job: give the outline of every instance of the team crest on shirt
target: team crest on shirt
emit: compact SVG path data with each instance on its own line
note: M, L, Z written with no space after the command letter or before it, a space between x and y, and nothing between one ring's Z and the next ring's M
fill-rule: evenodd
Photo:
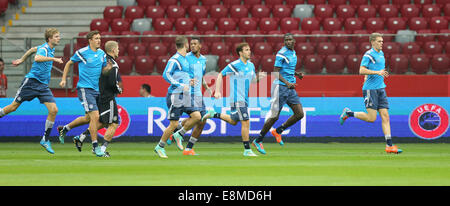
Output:
M129 127L131 120L129 114L125 108L120 105L117 105L118 109L119 117L119 125L114 134L114 137L112 138L117 138L125 134ZM107 129L103 128L102 129L98 131L98 134L102 136L102 138L105 134ZM113 117L116 118L118 117Z
M442 107L436 104L423 104L412 111L409 116L409 126L412 132L418 137L422 139L432 140L440 137L447 132L449 125L449 116L447 111Z

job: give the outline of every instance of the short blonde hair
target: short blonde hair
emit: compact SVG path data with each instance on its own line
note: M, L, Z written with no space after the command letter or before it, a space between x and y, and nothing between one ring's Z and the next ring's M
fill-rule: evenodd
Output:
M107 53L110 52L111 52L116 48L118 47L118 42L114 41L107 41L105 44L105 49Z
M49 39L53 37L55 34L59 33L58 29L54 28L47 28L45 31L45 38L46 42L49 42Z
M179 49L183 48L188 41L188 39L184 36L177 36L175 40L176 48Z
M383 37L384 36L380 33L372 33L369 38L369 41L370 43L374 41L379 37Z

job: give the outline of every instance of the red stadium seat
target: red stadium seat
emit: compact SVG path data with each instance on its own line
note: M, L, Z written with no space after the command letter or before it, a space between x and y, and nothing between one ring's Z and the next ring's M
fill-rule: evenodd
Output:
M381 33L383 36L384 34L383 38L384 42L390 42L395 41L395 36L397 32L386 30L378 30L374 32ZM387 35L388 34L390 35Z
M209 11L210 17L211 18L215 19L226 18L228 15L228 8L223 5L212 5Z
M411 64L410 65L411 71L417 74L424 74L428 72L429 70L429 62L430 64L429 57L425 54L415 54L411 56L410 61Z
M349 31L362 30L363 28L363 22L358 18L347 18L345 21L344 26L344 30Z
M143 75L149 75L154 72L154 60L148 56L137 56L135 60L135 70L138 74Z
M222 37L218 37L216 36L222 34L218 31L214 31L216 30L212 31L206 31L205 30L204 35L207 35L211 37L204 37L203 40L206 44L207 43L222 42Z
M323 29L323 30L328 31L333 31L342 30L342 21L337 18L327 18L322 21Z
M144 16L144 9L142 7L136 6L128 6L125 10L125 19L127 19L130 23L135 19L139 18L143 18Z
M448 29L448 23L449 23L445 16L439 16L437 17L433 17L431 18L429 23L430 27L428 27L432 30L437 31L444 29Z
M111 37L109 36L113 36L117 34L114 32L101 32L101 42L103 47L104 45L107 41L119 41L120 39L115 37ZM79 45L86 45L88 44L88 40L85 39L87 38L83 38L83 41L79 42L82 43ZM125 49L126 51L126 48Z
M403 43L401 47L402 47L402 53L407 55L418 54L419 54L421 50L421 46L418 44L414 42L409 42L407 43Z
M233 61L237 59L238 57L231 55L222 55L224 56L219 56L218 65L219 69L217 70L221 71L222 70L229 64Z
M369 40L369 36L368 38L369 32L366 30L356 30L352 32L354 33L352 34L359 34L358 36L354 36L353 35L352 40L356 43L368 42Z
M359 6L363 5L367 5L369 4L368 0L349 0L349 5Z
M432 4L433 2L433 0L413 0L414 4L417 5L428 4Z
M294 35L294 39L295 39L297 43L304 42L308 41L307 40L307 37L305 36L298 36L301 35L307 35L308 33L304 31L298 30L299 29L290 31L290 33Z
M274 53L271 44L264 42L258 42L253 46L252 53L254 53L254 55L264 56L265 55L270 55Z
M170 51L174 51L173 49L175 48L174 43L175 45L175 39L177 35L179 35L181 34L177 31L165 31L162 33L163 37L161 37L161 42L165 44L167 46L170 53L175 53Z
M328 4L336 8L337 7L341 5L345 5L347 2L347 0L328 0L328 2L327 0Z
M224 37L224 41L228 43L240 43L244 41L244 38L240 36L238 37ZM229 31L225 32L225 35L241 35L241 32L239 31Z
M109 25L107 21L103 19L93 19L90 24L90 29L91 31L96 30L100 31L101 32L105 31L109 31Z
M336 47L334 43L326 42L321 42L317 44L316 48L317 54L322 55L331 55L336 53Z
M192 30L190 31L185 31L184 34L186 37L192 37L201 35L202 33L198 31L194 31Z
M178 18L176 21L175 25L175 29L180 32L192 31L194 28L194 24L191 20L190 18Z
M399 74L403 74L407 72L408 70L408 66L409 62L408 60L408 56L403 54L394 54L390 56L389 61L389 71L390 73Z
M316 18L324 19L327 18L332 18L334 13L334 10L332 6L325 4L319 4L321 5L316 5L314 9L314 14Z
M187 8L197 6L199 4L199 0L180 0L180 6Z
M142 37L141 40L141 42L149 44L150 43L156 43L160 42L160 37ZM145 31L141 34L144 35L160 35L160 33L156 31Z
M441 43L439 42L431 41L433 42L425 42L425 43L422 47L425 54L430 55L438 54L443 53L443 47Z
M261 67L261 71L266 72L267 72L269 76L269 74L274 71L274 65L276 57L275 55L265 55L264 57L263 55L260 63Z
M309 41L312 42L316 42L314 43L321 42L326 42L328 41L328 37L326 35L330 34L326 31L322 31L318 30L320 31L313 31L312 30L311 35L315 35L310 37L309 36Z
M119 43L119 56L125 56L128 49L128 43L120 42Z
M344 36L347 35L351 34L350 32L339 30L341 31L334 31L333 30L332 35L339 35L337 36L332 36L330 37L330 41L334 43L343 42L347 42L351 40L350 36Z
M308 4L317 5L322 4L326 4L326 0L308 0Z
M163 32L166 31L171 31L173 26L173 22L166 18L158 18L154 20L153 21L153 27L155 31Z
M305 56L313 54L315 54L315 48L314 44L313 44L309 42L303 42L299 43L296 43L295 49L296 53L300 56Z
M157 73L162 74L163 74L165 68L168 60L170 59L170 56L166 56L167 55L163 56L158 56L155 61L156 71Z
M196 27L198 31L202 32L211 31L215 30L215 22L209 18L201 18L197 20Z
M307 1L305 0L286 0L285 2L287 6L288 6L292 9L298 4L303 4Z
M127 52L128 56L135 56L133 57L139 56L146 55L146 46L144 44L140 43L131 43L128 45L128 49Z
M229 8L230 17L235 19L235 21L239 21L239 19L246 18L248 18L249 14L247 7L246 7L242 5L232 5L230 9Z
M298 31L300 26L300 20L297 18L288 17L286 18L282 18L280 21L280 30L284 32L287 32L295 30Z
M379 18L368 18L365 23L366 29L370 31L380 30L384 30L384 23L383 19Z
M361 61L362 55L358 54L354 54L352 55L348 55L346 61L347 68L347 72L351 74L359 74L360 65Z
M400 5L409 4L411 3L411 0L392 0L392 4L396 5Z
M231 18L220 18L218 22L217 21L218 30L223 32L232 30L236 30L236 22Z
M282 47L284 47L284 42L280 42L282 43L276 43L273 48L275 52L279 52L277 51L281 50Z
M401 9L401 16L406 18L419 17L420 11L420 10L416 5L412 4L405 4L407 5L403 5Z
M385 5L381 5L379 9L379 13L380 17L385 18L398 17L399 13L397 6L390 4L383 4Z
M174 18L172 19L180 18L184 18L186 15L185 7L184 9L182 6L171 5L169 6L168 6L166 11L167 15L167 18Z
M320 30L320 22L315 18L304 18L301 23L301 29L304 30L311 32L312 31Z
M254 31L252 30L257 30L258 24L254 19L246 17L247 18L240 18L239 25L239 31L243 32Z
M431 63L432 71L439 74L447 74L449 73L450 63L450 58L448 55L442 54L436 54L432 56Z
M157 6L148 6L145 13L146 17L146 18L150 18L154 20L155 19L160 18L164 18L165 14L165 9L163 7Z
M129 44L131 43L135 43L139 42L139 37L136 37L141 34L139 32L129 31L124 31L119 34L123 36L119 39L120 42Z
M149 6L153 6L156 5L156 0L136 0L138 6L143 7L141 8L145 9Z
M288 6L280 4L281 5L274 5L272 11L273 18L277 18L281 19L282 18L291 17L292 11L292 9ZM268 5L267 2L266 0L266 5Z
M78 38L76 39L76 43L79 45L84 46L88 45L88 41L86 37L86 36L88 32L81 32L78 34ZM111 33L109 32L101 32L101 35L102 41L106 41L104 39L104 33ZM66 56L65 54L64 56Z
M422 16L426 18L432 18L430 17L440 16L441 14L441 8L438 6L434 4L425 4L427 5L423 5L422 10ZM450 5L449 3L448 5Z
M254 5L251 8L251 16L254 18L263 18L270 17L271 13L271 9L268 7L264 5L255 5L251 4Z
M444 16L450 16L450 4L446 4L443 10L444 12Z
M220 56L225 55L229 55L230 53L229 47L224 43L222 42L215 42L211 44L210 51L211 54Z
M447 0L437 0L434 2L438 5L442 5L447 4L450 2Z
M274 8L278 5L282 5L283 4L283 0L266 0L264 1L267 6Z
M118 19L113 19L111 26L111 31L118 33L125 31L129 31L130 29L130 25L128 21L123 19L117 18Z
M371 0L370 3L372 5L378 8L382 5L388 4L390 3L389 0Z
M383 44L383 48L382 51L383 51L385 55L397 54L401 53L400 51L400 47L397 42L386 42Z
M161 43L157 42L159 43L150 43L148 46L149 56L157 57L158 56L164 56L168 54L168 50L165 44Z
M262 5L262 0L243 0L243 5L244 5L248 8L250 8L256 5Z
M103 12L103 18L109 22L116 18L122 18L123 12L123 6L106 6Z
M352 42L342 42L338 44L336 48L336 53L339 54L344 55L348 55L357 54L357 50L356 45Z
M203 42L202 44L201 51L200 49L201 54L209 54L209 50L210 44L208 43Z
M325 67L328 74L332 73L333 74L338 74L343 73L345 66L346 66L344 57L342 55L338 55L332 54L333 55L328 55L325 59Z
M245 40L247 42L251 45L253 45L258 42L264 42L265 37L256 37L250 36L252 37L246 37ZM255 31L251 31L247 32L247 35L262 35L263 33L261 31L257 30Z
M420 30L424 30L428 28L427 21L425 18L421 17L414 17L409 20L409 25L408 25L410 30L414 30L416 31Z
M322 73L323 67L323 59L321 56L317 55L306 55L303 61L304 63L304 68L307 73L317 74Z
M208 16L208 9L206 7L202 6L194 5L195 6L190 6L188 11L189 17L190 18L198 19L203 18L207 18Z
M222 0L224 6L225 5L229 7L230 7L234 5L239 5L241 4L241 0Z
M363 42L359 44L359 48L358 46L359 52L357 53L363 54L367 51L371 49L371 44L367 41L368 42Z
M158 1L160 6L161 6L165 8L167 8L171 6L176 5L174 6L178 5L178 0L161 0L159 1Z
M203 0L201 1L203 6L210 7L214 5L219 5L221 4L221 0Z
M344 5L346 4L337 6L336 10L336 14L337 18L341 18L345 19L354 17L355 15L355 6L353 5Z
M278 21L275 20L275 18L262 18L259 22L259 30L260 30L265 33L266 33L273 30L278 30L278 25L279 25Z
M446 35L440 35L436 38L438 38L438 41L443 42L450 42L450 29L443 29L438 33L444 34ZM446 50L448 54L449 53L450 55L450 50Z
M261 56L252 55L250 61L254 64L255 68L255 71L258 72L259 70L261 60Z
M357 14L358 18L361 18L363 22L365 19L372 18L376 17L377 11L375 7L371 5L362 5L358 7Z
M119 70L120 74L124 75L128 75L132 72L133 66L133 60L128 56L120 56L115 59L115 60L119 66L120 69Z
M391 18L387 19L386 24L387 29L392 31L405 30L406 28L406 20L405 22L404 18L396 17Z
M278 35L276 36L268 37L266 38L267 42L273 45L277 44L278 43L283 43L284 41L284 37L283 39L284 33L282 31L276 30L272 30L274 31L269 31L268 34L271 35Z

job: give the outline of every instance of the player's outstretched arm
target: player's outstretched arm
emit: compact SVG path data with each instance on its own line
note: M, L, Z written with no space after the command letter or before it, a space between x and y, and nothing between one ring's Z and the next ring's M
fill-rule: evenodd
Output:
M217 99L221 97L221 88L223 76L220 72L216 80L216 81L215 85L216 83L215 93L214 97Z
M60 84L59 84L63 89L66 85L66 81L67 75L70 69L70 67L73 63L72 59L71 61L70 59L65 65L62 78Z
M12 61L12 65L15 66L17 66L24 62L29 56L37 51L37 47L33 47L28 50L27 51L20 59L15 59L17 60Z
M363 66L361 66L359 72L359 74L364 75L379 75L385 77L386 77L390 74L384 69L379 71L376 71L370 70Z

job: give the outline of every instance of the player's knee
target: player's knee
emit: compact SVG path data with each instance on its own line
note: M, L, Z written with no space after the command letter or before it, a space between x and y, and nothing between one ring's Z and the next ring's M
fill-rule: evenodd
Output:
M376 120L376 116L374 117L369 117L367 121L367 122L374 123Z
M300 120L304 117L304 113L302 112L295 114L294 115L297 120Z
M56 116L57 112L58 114L58 109L55 105L54 107L51 107L50 111L49 109L49 114L55 116Z
M194 119L192 120L196 122L201 120L201 114L199 112L195 112L191 114L191 118Z

